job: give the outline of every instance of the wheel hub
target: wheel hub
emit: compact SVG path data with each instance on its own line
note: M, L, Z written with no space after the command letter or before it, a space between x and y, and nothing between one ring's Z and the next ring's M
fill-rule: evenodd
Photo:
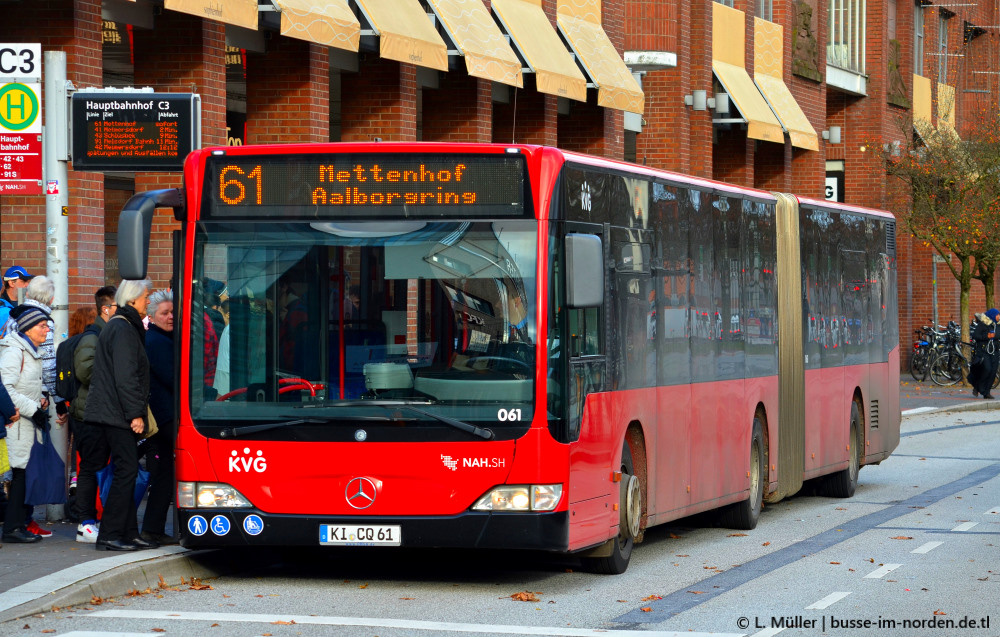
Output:
M633 540L638 537L640 529L641 513L641 495L638 477L628 474L623 474L620 514L620 527L624 535Z

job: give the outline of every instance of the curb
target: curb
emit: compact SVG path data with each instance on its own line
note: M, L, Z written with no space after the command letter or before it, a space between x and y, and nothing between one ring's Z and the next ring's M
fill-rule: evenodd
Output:
M905 417L912 415L931 414L936 413L958 411L989 411L1000 410L1000 400L992 401L980 399L980 400L957 404L945 407L935 408L921 408L903 411L901 416Z
M192 551L176 546L144 551L143 555L131 554L121 555L90 561L32 581L0 594L0 623L28 616L50 612L53 607L65 607L91 603L94 597L105 599L122 596L131 590L158 589L161 577L170 586L181 585L182 578L189 582L191 578L209 579L237 570L232 560L216 550Z

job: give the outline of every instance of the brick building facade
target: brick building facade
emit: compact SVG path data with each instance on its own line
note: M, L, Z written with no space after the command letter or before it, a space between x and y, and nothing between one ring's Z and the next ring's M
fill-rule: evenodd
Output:
M66 51L69 79L76 87L149 86L160 92L197 92L202 98L202 145L374 140L508 142L547 144L758 188L823 198L831 185L841 202L890 209L893 199L884 172L866 145L879 138L907 143L916 117L935 125L952 116L959 133L976 113L997 111L998 50L996 5L983 2L942 6L929 0L631 0L624 1L508 0L483 3L499 28L509 28L497 10L514 2L538 6L556 33L560 11L589 6L614 49L641 81L644 103L641 119L620 108L600 105L605 87L587 89L585 102L542 91L542 73L524 73L521 87L469 74L461 57L452 56L447 72L388 58L355 0L341 2L362 22L357 52L285 30L279 5L262 0L256 30L191 13L192 0L24 0L0 4L0 42L40 42L43 49ZM181 185L179 173L99 173L69 171L70 309L89 302L94 288L117 279L114 235L120 206L134 192ZM934 282L932 254L900 231L898 245L901 334L905 350L912 328L930 320L935 292L939 320L958 319L958 286L941 263ZM0 195L0 264L21 264L36 273L46 270L44 197ZM171 231L178 226L167 210L157 211L149 272L157 287L167 283L171 259ZM760 100L779 114L779 138L753 132L771 127L767 107L758 122L752 108ZM391 0L429 13L457 0ZM792 100L763 90L763 74ZM973 286L973 308L982 307L982 286ZM732 83L741 72L752 80L749 87ZM937 98L954 93L953 112Z

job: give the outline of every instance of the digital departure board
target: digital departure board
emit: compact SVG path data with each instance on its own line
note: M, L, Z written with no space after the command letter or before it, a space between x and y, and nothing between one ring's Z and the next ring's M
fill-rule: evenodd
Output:
M194 149L200 146L200 96L191 94L171 94L132 91L128 92L83 92L74 94L72 100L73 147L72 152L74 170L113 171L178 171L182 169L185 158Z
M343 155L296 154L259 156L217 156L207 159L204 217L293 218L398 217L411 218L472 217L514 217L531 215L530 206L526 206L528 185L525 158L518 154L491 155L357 154Z

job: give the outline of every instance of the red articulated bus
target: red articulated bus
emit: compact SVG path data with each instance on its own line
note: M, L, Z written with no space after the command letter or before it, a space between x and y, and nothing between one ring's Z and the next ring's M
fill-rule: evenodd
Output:
M287 545L522 548L575 553L595 572L622 573L647 527L715 508L732 528L754 528L764 500L776 501L817 477L832 496L852 496L861 466L883 461L898 444L900 419L894 218L888 213L723 184L538 146L422 143L345 143L201 149L185 161L184 188L139 194L126 205L120 224L119 261L124 278L144 278L151 220L156 207L172 207L183 228L175 235L178 369L176 462L178 522L184 547ZM228 321L217 335L205 310L212 279L228 286Z

